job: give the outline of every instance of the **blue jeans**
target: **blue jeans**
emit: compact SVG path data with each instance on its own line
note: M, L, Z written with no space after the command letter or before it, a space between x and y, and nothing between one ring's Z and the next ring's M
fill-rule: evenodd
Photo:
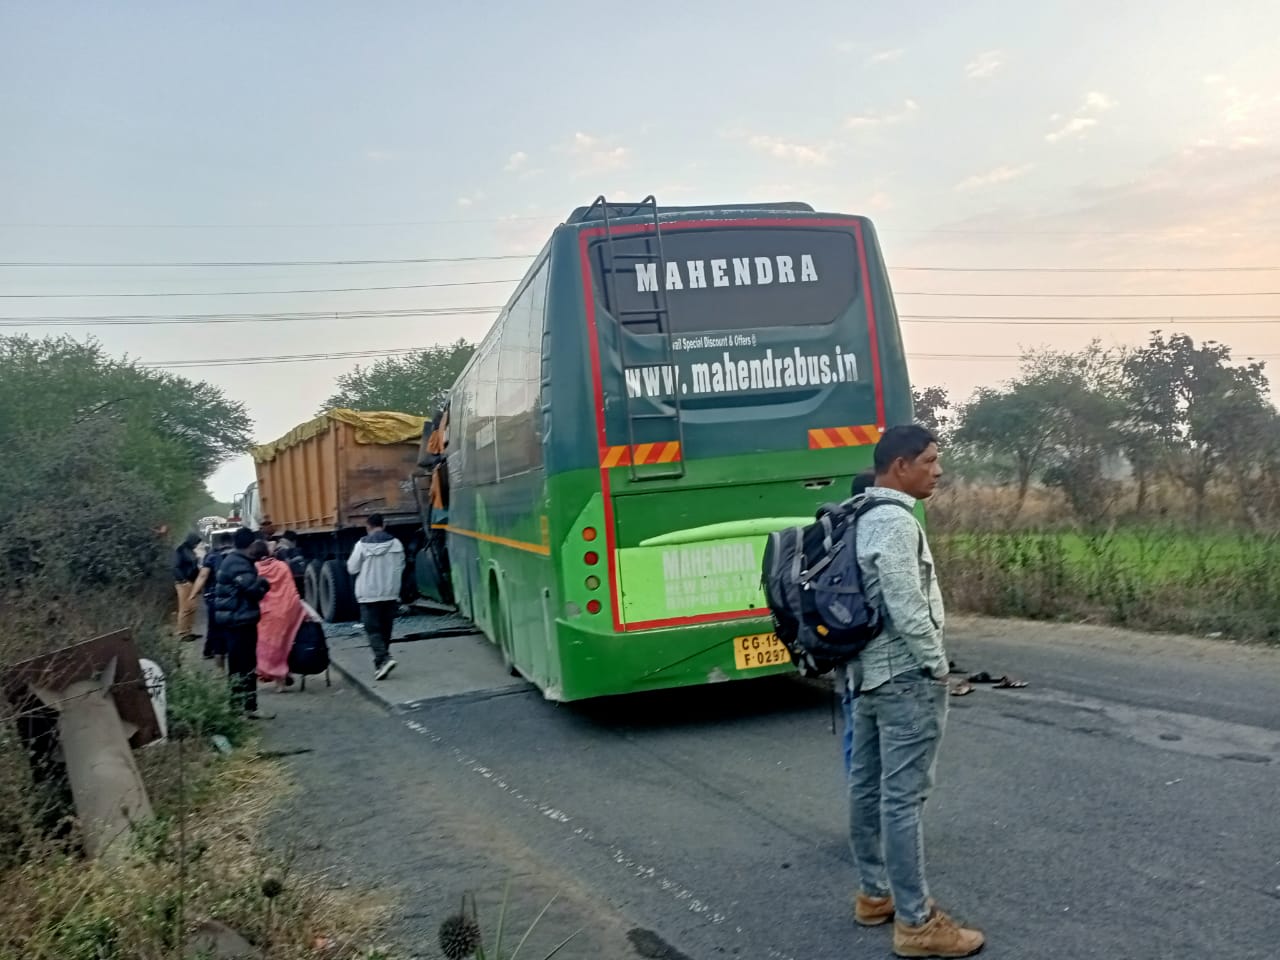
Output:
M860 692L854 701L853 752L850 780L850 837L863 893L873 897L893 896L896 915L904 923L915 926L924 922L929 914L922 825L923 808L934 783L938 747L943 735L948 704L948 685L915 671L897 676L875 689Z
M855 698L852 685L849 680L845 668L836 671L836 683L839 693L843 718L842 741L845 774L847 782L852 770L853 744L853 705Z

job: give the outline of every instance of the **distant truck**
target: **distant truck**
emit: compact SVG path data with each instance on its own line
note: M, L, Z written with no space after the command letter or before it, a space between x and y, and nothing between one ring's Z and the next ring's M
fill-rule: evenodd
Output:
M414 481L425 418L390 411L370 412L334 409L253 450L257 480L246 492L244 519L254 516L254 526L278 535L290 530L298 534L298 545L306 559L304 590L306 601L330 623L354 619L358 611L346 563L355 544L364 534L369 515L382 514L387 530L403 542L407 560L402 597L408 603L415 595L412 559L420 547L423 533Z

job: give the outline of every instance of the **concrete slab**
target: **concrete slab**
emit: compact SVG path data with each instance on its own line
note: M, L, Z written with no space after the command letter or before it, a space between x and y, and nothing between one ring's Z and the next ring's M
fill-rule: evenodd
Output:
M325 625L333 666L367 697L392 711L408 711L426 703L447 699L478 700L536 690L524 678L510 676L496 648L461 618L433 615L398 617L394 628L391 653L399 666L385 681L374 681L372 659L364 633L358 624Z

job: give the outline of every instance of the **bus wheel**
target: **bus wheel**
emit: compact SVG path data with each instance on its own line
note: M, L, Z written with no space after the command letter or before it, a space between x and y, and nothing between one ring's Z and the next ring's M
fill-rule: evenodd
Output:
M304 599L308 605L317 611L321 610L320 585L320 573L322 565L319 560L312 560L306 566L304 572Z
M509 625L501 600L500 590L497 577L491 574L489 582L489 596L491 621L493 625L494 639L500 651L504 665L512 677L520 675L514 663L511 647L511 639Z

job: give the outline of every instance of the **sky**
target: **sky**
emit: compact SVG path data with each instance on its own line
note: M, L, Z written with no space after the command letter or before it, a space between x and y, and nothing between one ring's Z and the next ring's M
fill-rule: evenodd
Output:
M1238 357L1280 358L1280 42L1280 5L1271 0L1036 3L972 0L963 4L656 0L632 8L565 0L476 4L280 2L0 3L0 331L96 337L108 350L154 364L395 350L482 336L556 223L600 194L680 204L800 199L828 211L871 216L885 250L916 385L945 385L957 400L1015 374L1021 348L1140 344L1155 327L1228 343ZM273 439L314 414L339 376L360 360L350 358L172 368L247 403L259 442ZM216 470L209 486L226 499L253 480L247 456ZM201 322L122 324L100 318L195 316ZM430 260L451 262L295 265L280 261ZM252 322L208 322L208 316L249 314ZM64 264L205 264L201 266L68 266Z

